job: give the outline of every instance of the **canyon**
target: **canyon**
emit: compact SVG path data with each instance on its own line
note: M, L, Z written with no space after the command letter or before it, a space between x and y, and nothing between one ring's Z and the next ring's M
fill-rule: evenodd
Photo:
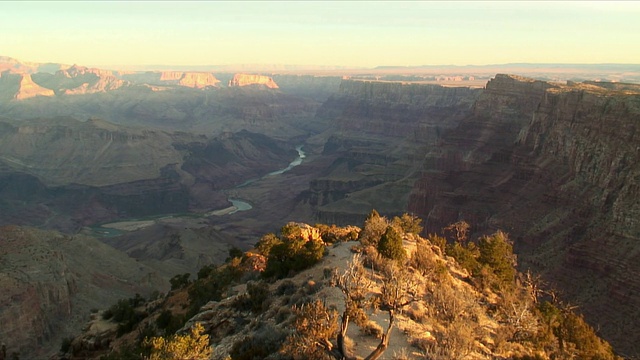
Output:
M232 246L247 250L263 235L291 221L311 223L361 224L373 208L389 217L409 212L424 219L425 233L438 233L449 224L463 219L471 225L471 238L504 229L513 241L520 269L534 272L565 301L572 303L619 353L637 357L638 326L632 321L640 315L640 245L640 141L638 133L640 114L640 85L591 81L544 81L515 75L497 74L482 87L452 87L418 82L376 81L304 74L247 75L209 72L121 72L60 65L49 73L36 72L37 66L12 64L0 79L0 215L3 282L18 296L3 298L2 318L18 326L39 323L27 336L9 345L23 350L33 338L45 345L57 340L51 335L65 319L87 317L89 305L73 305L86 278L74 274L89 251L98 251L102 257L140 264L135 272L115 272L113 263L100 265L118 279L128 279L130 286L113 293L123 297L165 287L169 277L213 263L221 263ZM153 226L98 240L90 228L103 223L152 217ZM200 216L230 206L229 197L251 203L251 210L220 216ZM52 269L38 270L21 249L33 248ZM296 156L297 145L307 154L299 166L272 176L264 176L288 165ZM53 277L20 277L16 269L22 266ZM100 303L86 297L87 304L104 307L116 300L110 296ZM77 250L65 244L80 241L95 250ZM163 214L195 214L194 218L162 219ZM1 330L0 339L6 342L8 332Z
M319 114L329 114L334 121L336 137L343 137L342 142L330 138L323 151L338 154L333 167L344 164L339 174L319 178L310 184L308 200L314 205L317 219L344 224L364 220L368 205L391 215L407 210L425 220L425 233L438 233L448 224L462 220L471 224L473 237L500 229L509 232L514 241L521 269L529 269L542 275L547 284L576 305L585 316L616 347L628 354L637 354L635 325L630 319L638 317L638 242L640 238L638 182L640 178L638 127L640 111L640 85L590 82L580 83L551 83L516 76L499 74L473 96L449 89L440 89L441 97L420 96L421 101L436 108L421 108L422 119L414 118L410 127L399 125L412 118L409 99L415 90L406 85L343 83L342 92L326 102ZM402 150L393 140L395 135L412 150ZM437 125L429 127L429 112L434 113ZM456 112L447 112L447 104L455 104ZM393 168L396 179L384 173ZM384 112L402 115L402 121ZM390 111L402 106L402 112ZM377 104L383 109L372 111Z

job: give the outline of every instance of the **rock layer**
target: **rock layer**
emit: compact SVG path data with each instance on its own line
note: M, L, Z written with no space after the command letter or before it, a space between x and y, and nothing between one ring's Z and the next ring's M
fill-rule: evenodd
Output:
M262 75L244 74L235 74L232 80L229 81L229 87L239 87L251 85L263 85L267 87L267 88L276 89L279 87L272 78L267 76Z
M333 162L320 177L311 182L309 191L305 194L306 200L315 210L319 221L342 224L362 222L373 207L387 214L400 214L406 210L410 189L421 164L424 148L432 146L438 140L445 129L454 127L471 112L471 108L480 91L464 88L447 88L435 85L409 84L343 80L339 92L328 99L318 111L317 117L333 123L333 129L324 145L323 155L333 158ZM394 196L380 196L383 192Z
M515 240L521 266L544 274L545 280L558 289L567 300L578 304L587 318L620 351L637 355L636 339L628 334L637 333L637 325L627 320L639 316L640 298L635 295L640 289L637 249L640 238L640 209L640 151L637 130L640 113L640 86L622 86L612 90L608 84L552 84L514 76L498 75L489 84L474 106L474 115L464 119L457 127L446 132L437 146L426 153L421 180L415 182L408 209L426 219L427 231L434 232L451 222L463 219L472 224L474 232L481 233L501 229L508 231Z
M0 73L0 100L23 100L39 96L50 97L55 95L54 91L40 86L33 81L31 75L27 74L21 74L13 73L8 70L7 71Z
M124 297L131 297L136 293L147 294L154 288L166 288L164 281L156 276L152 270L110 247L94 239L80 236L65 236L55 232L11 226L0 227L0 242L2 254L0 261L0 323L0 342L6 344L8 353L19 352L21 358L46 358L49 354L43 353L43 349L56 349L62 338L74 333L81 324L85 322L92 308L104 308Z

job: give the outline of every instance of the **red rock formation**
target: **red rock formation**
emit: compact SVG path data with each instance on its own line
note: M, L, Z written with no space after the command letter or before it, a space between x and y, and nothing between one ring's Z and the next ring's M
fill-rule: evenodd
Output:
M40 86L34 82L29 74L21 74L13 73L9 70L4 72L0 73L0 98L11 100L22 100L39 96L54 96L54 91Z
M85 94L110 91L121 88L129 83L116 77L111 71L94 68L90 68L74 65L66 70L61 70L56 73L56 77L70 79L66 81L61 79L58 86L62 93L67 94Z
M195 88L202 88L210 86L216 86L220 82L212 73L200 72L186 72L170 71L160 72L160 82L169 83L174 83L178 85Z
M187 72L189 73L184 73L183 77L179 81L179 85L196 88L202 88L210 86L216 86L220 81L216 79L214 75L210 73L195 73Z
M229 87L239 87L251 85L263 85L269 88L276 89L278 88L278 86L271 77L261 75L243 74L235 74L232 80L229 81Z

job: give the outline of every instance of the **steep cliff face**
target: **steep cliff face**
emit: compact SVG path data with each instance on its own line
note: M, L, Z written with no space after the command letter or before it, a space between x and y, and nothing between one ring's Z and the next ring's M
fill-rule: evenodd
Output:
M364 81L342 80L338 94L330 98L318 111L318 117L330 117L335 119L335 125L341 133L357 133L382 137L407 137L418 142L427 142L437 137L442 129L454 126L468 111L479 91L475 89L463 88L449 88L436 85L408 84Z
M94 239L80 236L64 236L58 233L12 226L0 227L0 240L2 256L0 260L0 323L0 341L6 345L8 353L19 352L21 358L48 358L43 349L56 349L62 338L77 331L90 313L90 309L106 307L123 297L131 297L136 293L147 294L154 288L166 287L152 270L110 247Z
M262 75L248 74L235 74L232 80L229 81L229 87L239 87L253 85L263 85L267 87L267 88L276 89L279 87L272 78L267 76Z
M0 101L17 100L22 100L40 96L49 97L54 96L54 91L40 86L33 81L31 75L25 74L12 73L12 72L8 70L0 73Z
M286 93L311 98L320 102L325 102L330 96L339 91L340 85L343 79L339 76L325 76L303 75L280 75L274 74L272 77L274 81L279 85L280 90Z
M471 113L471 108L480 91L464 88L449 88L433 85L425 85L343 80L338 93L330 97L318 111L317 118L332 123L333 128L324 144L323 155L332 158L333 162L320 177L311 182L309 191L305 194L306 200L314 209L319 220L341 224L359 222L374 208L387 214L401 214L406 208L410 190L422 160L424 148L432 146L440 137L444 130L456 126L463 118ZM380 196L381 193L392 193L394 196Z
M174 84L194 88L202 88L210 86L216 86L220 81L211 73L201 72L183 72L169 71L167 72L161 72L159 82L167 84Z
M474 231L481 233L499 228L507 230L515 241L521 266L537 270L570 301L577 303L590 322L621 351L631 354L638 353L632 333L638 333L637 325L627 319L639 316L640 300L636 295L640 289L640 268L637 252L640 237L639 214L640 151L637 131L640 112L640 87L634 86L613 89L607 84L551 84L513 76L498 75L489 84L474 106L473 115L466 118L457 127L446 132L437 146L426 153L421 179L414 184L408 209L426 219L427 231L434 232L451 222L463 219L472 224Z

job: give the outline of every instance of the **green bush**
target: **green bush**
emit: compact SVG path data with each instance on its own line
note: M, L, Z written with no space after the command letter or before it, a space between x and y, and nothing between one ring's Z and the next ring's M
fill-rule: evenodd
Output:
M258 253L266 257L268 257L270 253L272 248L276 245L283 243L274 233L269 233L264 235L263 235L256 245L255 248Z
M446 255L453 257L457 262L461 266L469 272L472 276L479 273L481 266L477 259L478 254L479 256L478 250L474 243L470 242L465 246L458 242L446 245Z
M190 284L189 277L190 279L190 274L188 273L184 273L186 274L180 274L176 275L170 279L171 289L172 291L175 290L183 288L189 285Z
M282 237L279 242L271 247L267 261L266 268L262 275L266 278L282 278L288 276L293 273L309 268L319 262L323 257L325 250L324 244L320 241L308 240L302 235L300 227L294 224L289 224L282 228Z
M261 281L259 282L247 282L247 293L237 298L234 304L235 307L240 310L249 310L255 313L260 313L267 309L269 304L268 302L270 294L268 285Z
M394 217L392 221L393 225L401 229L405 233L420 234L424 228L421 225L422 220L414 215L409 215L408 213L404 213L401 217Z
M487 265L496 276L501 285L512 285L515 279L516 271L515 267L516 263L516 258L513 252L513 247L506 234L501 231L498 231L490 236L483 236L478 242L479 255L478 260L481 264Z
M403 245L402 236L397 232L393 226L387 226L386 230L380 239L377 248L378 252L383 256L389 259L395 260L401 262L406 258L406 252Z

